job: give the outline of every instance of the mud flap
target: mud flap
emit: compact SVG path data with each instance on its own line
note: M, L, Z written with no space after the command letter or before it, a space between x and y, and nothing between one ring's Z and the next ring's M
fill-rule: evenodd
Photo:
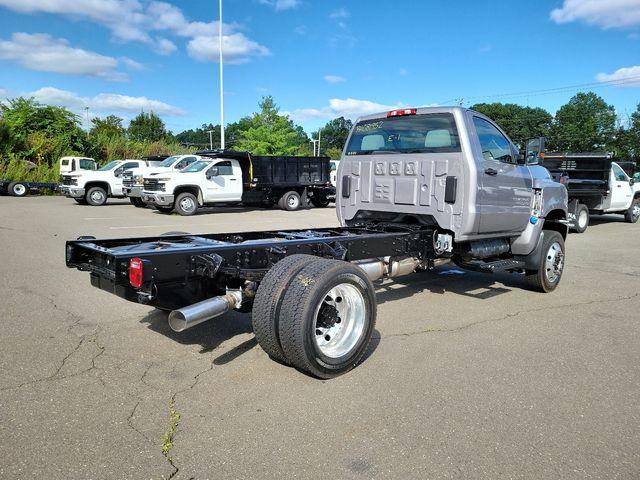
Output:
M542 249L544 241L545 232L546 231L542 230L538 239L536 245L534 249L530 254L526 255L515 255L514 259L524 262L524 268L527 270L537 270L539 267L543 253Z

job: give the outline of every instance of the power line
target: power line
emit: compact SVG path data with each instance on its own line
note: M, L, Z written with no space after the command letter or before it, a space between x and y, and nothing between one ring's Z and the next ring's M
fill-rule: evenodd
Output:
M640 85L640 76L632 76L622 79L611 80L579 84L553 88L495 94L491 95L483 95L464 97L464 101L483 99L500 98L518 98L532 96L539 96L569 91L586 88L599 88L613 86L622 86L628 83L633 83L638 82ZM441 105L446 105L452 103L460 103L462 98L458 97L437 103Z

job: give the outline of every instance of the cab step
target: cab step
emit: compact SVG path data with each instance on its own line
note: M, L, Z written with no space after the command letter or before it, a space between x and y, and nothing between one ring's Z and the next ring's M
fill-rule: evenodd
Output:
M480 261L481 260L458 263L459 266L468 270L476 271L484 273L494 273L502 271L508 271L521 269L525 269L525 262L512 259L505 259L503 260L498 260L490 262Z

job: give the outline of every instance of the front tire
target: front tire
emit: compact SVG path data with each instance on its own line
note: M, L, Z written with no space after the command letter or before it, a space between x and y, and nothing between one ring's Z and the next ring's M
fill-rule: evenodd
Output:
M157 206L157 205L153 207L158 211L164 214L169 214L173 212L174 208L175 207L163 206Z
M327 196L315 196L311 198L311 203L317 208L326 208L330 204L330 200L325 197Z
M27 195L29 190L26 184L25 184L21 182L13 182L9 185L8 189L9 193L13 196L18 197L23 197Z
M632 202L630 207L625 214L625 221L628 223L636 223L640 217L640 198L635 198Z
M87 202L85 198L74 198L75 202L81 205L87 205Z
M178 195L175 202L175 209L180 215L185 216L190 216L196 213L198 206L197 198L191 193L185 192Z
M579 204L576 210L576 219L574 227L572 229L577 233L583 233L587 230L590 221L589 210L587 206L583 204Z
M86 202L90 205L95 206L101 206L105 204L107 200L107 192L101 187L93 187L88 190L85 198Z
M137 208L145 208L146 205L142 199L137 197L129 197L130 199L130 203Z
M559 232L548 230L544 230L544 236L542 248L542 253L538 270L526 270L526 278L530 288L536 291L547 293L554 291L561 279L565 263L565 248L563 236Z
M343 374L355 367L366 353L374 329L377 310L374 287L363 270L347 262L332 260L320 259L309 264L297 273L285 292L280 312L279 327L280 342L284 353L291 365L318 378L328 379Z

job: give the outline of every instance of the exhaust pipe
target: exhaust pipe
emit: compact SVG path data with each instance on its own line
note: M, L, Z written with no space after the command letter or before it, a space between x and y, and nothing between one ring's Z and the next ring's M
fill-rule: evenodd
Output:
M176 332L182 332L194 326L221 315L235 308L242 300L240 291L229 292L223 296L219 296L196 303L171 312L168 318L169 324L171 329Z

